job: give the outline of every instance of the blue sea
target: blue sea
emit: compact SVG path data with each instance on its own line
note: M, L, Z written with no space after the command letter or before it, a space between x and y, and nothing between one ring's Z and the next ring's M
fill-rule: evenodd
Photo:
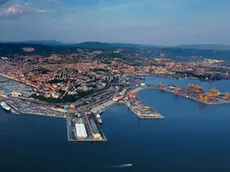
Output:
M205 105L167 93L154 90L144 90L137 94L143 102L152 107L166 117L164 120L140 120L124 105L118 105L104 112L102 116L103 124L103 129L108 139L108 142L102 143L89 143L67 142L66 123L65 119L27 115L14 115L7 113L0 109L0 172L13 172L17 171L24 172L117 172L226 172L230 172L230 104L218 105ZM207 82L182 80L174 80L152 77L147 77L146 82L149 84L157 84L161 83L185 86L189 83L197 83L206 88L215 87L223 91L230 91L230 81ZM127 164L133 164L129 167Z

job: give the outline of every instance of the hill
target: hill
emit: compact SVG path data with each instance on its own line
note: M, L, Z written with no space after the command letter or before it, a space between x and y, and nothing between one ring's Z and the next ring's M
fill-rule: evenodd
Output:
M193 59L197 57L201 57L215 59L229 60L230 56L230 50L213 50L214 46L194 45L187 46L167 47L161 47L145 45L131 44L113 43L91 42L85 42L77 44L58 44L54 45L55 42L49 41L42 44L38 44L33 41L32 43L28 43L0 43L0 56L5 56L10 57L16 55L42 55L47 56L51 54L77 53L79 48L84 49L88 49L88 51L101 50L106 52L116 50L119 48L123 49L122 53L127 55L128 54L132 55L139 54L145 57L149 57L150 58L162 56L167 57L174 59L183 59L188 60ZM34 51L30 52L23 51L23 48L34 48ZM45 44L53 44L51 45L43 45Z
M214 44L198 44L196 45L181 45L176 47L178 48L182 48L197 49L212 50L230 50L230 45L226 45Z
M67 44L67 45L79 47L86 48L95 48L99 49L104 48L102 49L107 48L139 48L145 46L145 45L134 44L124 43L111 43L95 42L81 42L83 43L73 44Z

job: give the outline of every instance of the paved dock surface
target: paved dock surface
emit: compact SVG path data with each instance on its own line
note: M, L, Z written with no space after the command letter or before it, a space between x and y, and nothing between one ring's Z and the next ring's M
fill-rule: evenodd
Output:
M95 141L100 142L107 141L107 139L104 134L102 129L98 123L95 120L92 115L88 116L89 115L85 114L80 118L67 118L67 131L68 141ZM85 138L79 138L77 134L77 130L75 126L76 123L83 124L85 125L85 128L87 133L87 137Z
M160 89L160 85L148 85L147 84L146 89L151 89L160 90L166 92L172 93L178 96L181 96L194 101L205 104L209 105L216 104L230 104L230 100L223 100L220 96L216 97L212 97L214 98L214 100L206 102L201 101L199 98L199 94L197 93L195 93L185 88L179 87L169 86L165 86L163 90ZM176 94L175 92L175 88L176 88L182 91L184 93L180 93Z
M162 119L165 117L163 116L159 113L150 107L143 104L139 99L135 98L132 99L125 99L124 102L126 106L127 104L127 107L131 109L140 119Z
M91 109L91 112L96 113L100 113L104 111L117 103L117 102L113 100L109 100Z

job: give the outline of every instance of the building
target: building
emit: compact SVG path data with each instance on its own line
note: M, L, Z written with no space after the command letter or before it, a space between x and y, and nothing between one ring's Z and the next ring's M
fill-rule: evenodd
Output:
M86 129L84 124L82 123L78 124L80 123L76 123L75 125L76 131L76 137L79 139L83 139L87 138L87 134Z

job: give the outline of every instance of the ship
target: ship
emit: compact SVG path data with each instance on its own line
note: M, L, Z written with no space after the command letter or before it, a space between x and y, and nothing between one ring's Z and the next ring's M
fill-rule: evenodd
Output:
M100 124L102 124L102 120L99 113L98 115L97 113L96 118L97 122Z
M145 80L145 77L140 77L140 80Z
M0 103L1 107L6 111L9 112L11 109L4 101Z

